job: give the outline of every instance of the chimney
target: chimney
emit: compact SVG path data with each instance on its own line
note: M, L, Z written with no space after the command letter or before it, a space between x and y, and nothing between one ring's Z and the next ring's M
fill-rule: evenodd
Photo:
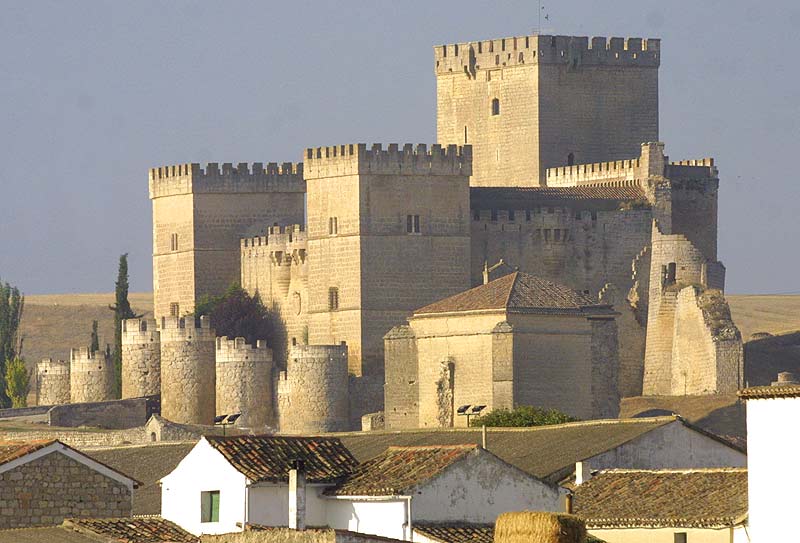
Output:
M575 465L575 475L576 479L575 484L580 485L592 478L591 468L588 462L584 461L577 461Z
M303 460L295 460L292 464L289 474L289 528L296 530L305 530L306 499L305 495L306 477L304 462Z
M793 372L778 372L777 381L771 383L771 386L788 386L795 385L799 384L797 376Z

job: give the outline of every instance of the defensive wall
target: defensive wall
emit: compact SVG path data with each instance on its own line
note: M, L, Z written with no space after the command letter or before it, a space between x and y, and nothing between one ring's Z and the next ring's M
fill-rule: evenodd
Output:
M248 345L243 337L232 339L221 337L216 339L216 415L242 414L234 424L239 427L250 428L260 433L269 425L274 425L273 402L273 363L272 352L263 340L258 340L256 345Z
M156 328L156 321L151 319L127 319L122 321L122 351L121 355L122 387L122 398L136 398L144 396L157 395L161 393L161 342L160 333Z
M143 426L149 419L151 415L159 411L159 395L98 402L78 403L54 406L47 413L49 426L69 428L82 426L107 429L125 429Z
M54 360L50 358L45 358L37 363L34 380L37 402L38 405L55 405L68 403L70 400L70 362L63 360Z

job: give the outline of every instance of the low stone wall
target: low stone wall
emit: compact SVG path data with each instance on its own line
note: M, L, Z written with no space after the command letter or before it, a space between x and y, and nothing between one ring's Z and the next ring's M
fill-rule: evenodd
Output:
M17 408L12 408L0 409L0 419L12 418L28 416L42 415L47 413L53 406L51 405L45 405L41 406L37 406Z
M101 402L66 404L52 407L48 412L49 425L59 427L73 427L84 426L108 429L125 429L143 426L148 420L153 411L157 409L158 396L145 397Z
M12 431L6 431L0 432L0 441L42 441L58 440L74 448L81 449L99 447L107 447L131 444L144 444L150 442L142 427L125 430L97 431L82 431L48 430L24 432Z

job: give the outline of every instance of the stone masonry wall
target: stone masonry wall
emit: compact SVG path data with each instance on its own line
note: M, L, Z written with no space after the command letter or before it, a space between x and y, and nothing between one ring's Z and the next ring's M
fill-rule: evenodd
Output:
M128 487L99 473L59 452L54 452L0 474L0 529L58 525L66 518L77 518L86 517L95 518L126 517L131 515L132 497Z
M55 360L47 358L37 363L35 379L36 389L37 405L55 405L68 403L70 400L70 385L69 362L62 360Z
M384 338L385 346L385 389L384 393L385 409L385 423L387 428L392 429L415 428L419 426L419 386L418 379L417 346L413 331L409 325L393 327Z
M215 415L215 333L208 318L204 315L200 320L200 326L196 327L193 319L182 319L167 317L162 318L161 335L161 413L164 418L171 421L186 424L211 424Z
M279 427L281 432L296 434L341 431L350 429L348 394L347 345L305 345L293 347L290 352L286 372L281 372L278 383L278 405Z
M115 399L114 388L115 384L113 360L107 353L101 351L89 352L89 348L71 349L70 368L70 403L91 402L100 402Z
M236 422L236 426L253 429L259 433L263 432L267 425L274 425L272 384L273 386L273 365L272 352L263 340L258 340L256 347L245 344L245 338L216 338L216 415L241 413L241 417Z
M127 319L122 322L122 398L133 398L161 394L161 352L160 333L156 328L155 320L133 319Z
M591 361L592 383L591 388L593 409L593 418L617 418L619 414L620 393L619 384L620 367L618 333L617 322L613 319L590 319L592 329L591 350Z

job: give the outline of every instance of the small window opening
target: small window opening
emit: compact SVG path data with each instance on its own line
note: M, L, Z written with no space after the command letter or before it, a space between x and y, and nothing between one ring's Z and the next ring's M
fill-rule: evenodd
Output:
M338 233L338 217L330 217L329 220L329 235L337 235Z
M468 130L467 126L464 126L464 144L467 144L468 142Z
M525 211L526 221L529 222L531 221L531 211L532 210L528 209Z
M498 213L496 209L492 209L491 212L491 221L496 222L498 219Z
M551 229L544 229L544 240L549 243L551 234Z
M554 229L554 241L558 242L561 241L561 230L559 229Z
M328 294L328 306L330 311L338 310L339 306L339 292L337 287L330 287Z
M171 233L171 241L170 239L171 245L171 251L177 251L178 249L178 235L177 233L173 233L172 235Z
M172 302L169 307L170 315L170 316L174 317L178 317L180 314L179 305L180 304L176 302Z
M570 152L568 155L567 160L567 165L570 166L574 165L574 153Z
M420 233L420 215L407 215L407 220L406 229L407 233L417 234Z
M591 219L592 221L596 221L597 219L597 211L592 211L591 214Z
M508 212L508 220L511 221L515 221L515 210L511 209L509 209Z
M201 492L201 522L205 523L212 522L219 522L220 490L216 490L214 491L205 491Z
M492 101L491 108L491 112L493 116L499 115L500 113L500 102L498 98L494 98Z
M497 55L495 57L495 64L498 65L500 64L500 57L501 56Z
M151 442L155 442L157 441L157 437L155 432L151 432L150 435Z
M679 533L674 533L674 543L687 543L687 537L688 537L686 532L677 532Z
M475 221L479 221L480 219L480 211L478 210L474 210L473 215L474 222Z

